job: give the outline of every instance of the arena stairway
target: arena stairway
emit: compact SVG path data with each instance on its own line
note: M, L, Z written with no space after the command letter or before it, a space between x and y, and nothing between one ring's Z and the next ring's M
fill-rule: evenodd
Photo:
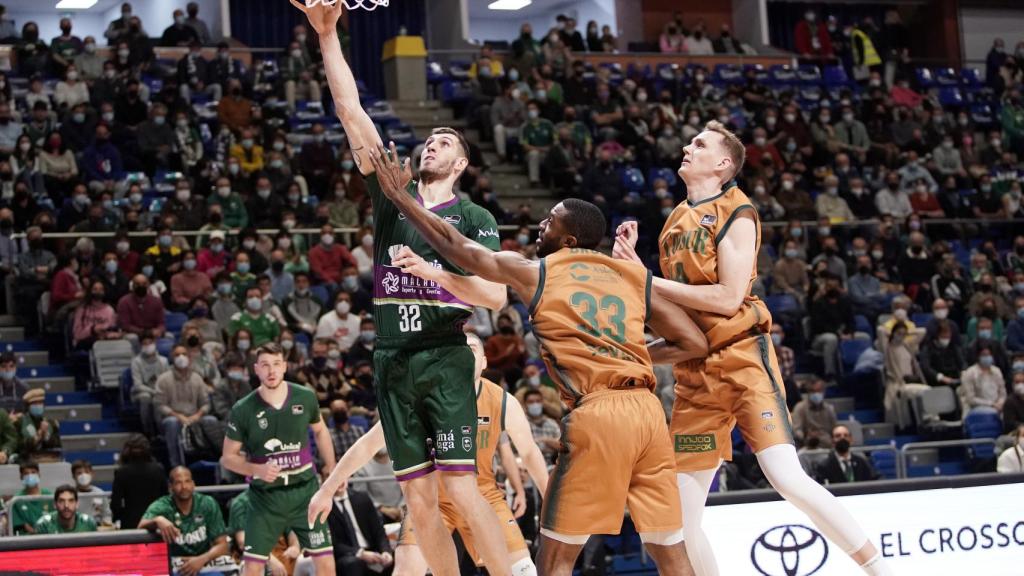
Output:
M479 147L486 163L490 166L489 174L493 188L502 207L511 213L516 212L520 204L527 203L531 205L534 218L539 221L544 218L546 213L559 201L548 188L530 186L524 165L502 162L497 155L492 141L481 141L479 131L474 128L468 128L466 119L455 119L452 108L444 107L439 100L411 101L397 101L393 100L389 102L396 116L412 128L420 142L424 141L433 128L444 126L463 129L467 140Z
M76 389L74 374L61 364L51 364L50 355L46 344L39 340L25 340L25 331L14 316L0 316L0 351L14 353L18 364L17 375L28 387L43 389L46 393L46 415L59 421L65 460L71 462L77 459L83 459L93 463L95 483L102 488L109 489L118 455L129 434L119 421L116 406L108 402L104 403L103 395L99 392Z

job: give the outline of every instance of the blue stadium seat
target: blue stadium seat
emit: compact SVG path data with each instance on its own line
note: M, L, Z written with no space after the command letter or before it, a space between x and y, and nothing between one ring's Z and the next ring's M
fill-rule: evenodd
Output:
M295 336L295 341L298 346L304 347L308 350L310 346L310 338L306 333L302 332L296 332L294 336Z
M859 332L863 332L869 335L873 340L875 331L874 326L872 326L869 320L863 315L855 315L855 331Z
M961 71L961 77L964 85L973 88L980 88L984 86L984 83L981 78L981 71L975 68L963 68Z
M794 84L798 82L796 72L790 65L779 65L777 64L770 67L769 78L771 83L778 86L786 86Z
M845 69L841 66L826 66L824 69L823 78L825 86L834 87L850 86L850 80L846 73Z
M927 89L933 87L935 83L931 70L925 67L920 67L915 70L915 75L918 85L922 89Z
M799 310L799 304L795 297L790 294L778 294L766 296L765 303L769 310L773 316L797 313Z
M642 172L638 169L634 167L626 167L622 173L622 184L628 192L639 192L644 189L645 181Z
M452 78L461 80L469 78L469 73L472 63L468 61L460 60L452 60L449 65L449 73Z
M972 412L967 415L964 420L964 430L966 438L995 438L1000 435L1002 428L1001 420L998 414L992 413L984 413Z
M728 64L717 64L711 77L711 81L716 84L739 84L743 82L743 75L742 70L738 65Z
M169 357L173 348L175 344L175 338L164 337L156 341L156 345L158 354L165 357Z
M350 416L350 423L354 426L359 426L368 431L371 426L369 422L365 417L361 416Z
M959 107L965 104L964 98L959 88L953 87L943 87L939 89L938 98L943 107Z
M165 315L165 326L167 331L175 333L175 334L180 333L184 325L188 321L188 317L186 314L177 312L167 312Z
M652 183L659 178L666 180L670 188L674 188L676 185L678 180L676 171L670 168L651 168L648 174L647 181Z
M911 316L911 319L917 327L922 328L926 327L933 317L932 313L916 313Z
M961 82L961 81L955 70L947 67L948 68L938 68L934 70L934 79L939 86L958 86Z
M805 65L800 65L796 72L796 76L799 82L803 84L816 85L820 84L822 80L820 69L816 65L810 64L803 64Z
M426 66L428 83L435 84L440 82L447 78L443 68L440 63L432 61L426 63Z
M473 97L473 91L472 87L468 82L460 80L446 80L441 85L441 100L447 105L467 103Z
M874 468L886 479L894 479L897 477L896 466L896 460L895 456L892 452L885 450L874 450L870 455Z
M970 115L973 122L981 128L991 126L995 120L995 115L991 107L987 104L982 103L972 105L970 109Z
M871 347L871 342L866 340L853 339L839 341L839 351L844 371L848 372L852 372L856 364L857 360L864 351Z
M745 74L752 70L755 72L755 80L759 83L766 83L769 79L769 74L767 69L761 64L746 64L742 67Z
M320 300L321 303L328 311L333 308L333 302L329 302L329 294L327 288L322 285L314 285L310 287L311 294L315 297Z

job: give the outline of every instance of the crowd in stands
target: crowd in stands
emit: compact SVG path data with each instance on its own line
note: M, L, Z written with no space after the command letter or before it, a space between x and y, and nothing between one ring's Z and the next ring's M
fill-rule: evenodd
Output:
M373 213L365 187L335 122L314 122L308 133L290 130L290 120L308 107L327 109L316 38L299 25L280 60L246 69L222 43L211 61L200 50L211 38L193 3L154 43L128 3L105 33L110 53L100 56L95 38L77 39L68 20L48 45L32 21L15 34L15 71L0 75L0 274L14 301L46 304L14 308L31 335L62 341L71 360L104 340L129 340L134 348L129 389L143 435L130 439L119 462L109 516L77 505L93 487L88 463L76 463L76 486L58 489L51 504L25 503L10 520L19 532L84 530L95 524L148 525L174 540L165 514L171 505L210 522L204 547L177 551L184 563L222 556L238 541L233 507L226 526L216 524L186 465L216 453L230 406L253 389L252 352L262 343L278 341L287 353L290 380L314 389L340 456L377 420L372 361L375 333L372 312ZM812 103L789 89L769 86L755 67L744 70L741 81L722 83L705 66L673 66L655 74L585 64L577 55L615 49L616 39L589 23L585 38L568 18L538 42L527 23L506 57L484 48L469 74L475 95L466 116L503 161L521 164L531 183L592 201L604 210L611 226L630 218L641 221L640 253L657 268L657 234L686 191L675 175L683 147L713 118L732 128L747 143L745 168L738 178L764 225L754 293L769 301L776 316L772 333L789 396L797 439L804 448L833 448L830 459L814 471L823 483L876 478L869 462L849 449L853 436L826 401L826 392L861 371L880 375L880 391L856 390L901 430L921 430L930 423L913 401L933 387L954 390L957 409L945 419L988 413L1019 439L1024 418L1024 236L1013 236L1005 220L1022 217L1024 119L1019 68L1008 54L996 68L1018 70L986 88L999 114L983 125L965 108L942 107L906 65L896 66L890 79L879 69ZM508 388L524 406L541 452L552 462L558 450L563 407L544 370L525 304L513 293L505 310L476 310L467 326L485 340L489 379ZM60 425L46 414L45 395L18 380L12 355L0 355L0 462L19 462L26 495L41 495L37 461L61 457ZM501 245L532 256L535 219L527 206L512 214L503 209L478 146L460 191L518 230ZM661 37L667 52L739 51L726 28L710 43L703 25L685 27L680 16ZM402 503L397 484L375 483L366 488L374 506L389 522L398 519ZM727 469L728 488L763 483L755 471ZM177 62L156 59L154 44L189 48ZM386 451L363 470L370 477L390 472ZM864 343L853 367L841 354L851 342ZM659 391L671 396L671 381L663 377ZM57 232L102 235L52 237ZM1015 445L1016 469L1024 451Z

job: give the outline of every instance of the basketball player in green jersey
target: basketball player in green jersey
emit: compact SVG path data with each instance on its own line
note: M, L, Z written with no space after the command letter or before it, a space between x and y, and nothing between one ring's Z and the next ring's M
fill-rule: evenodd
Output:
M321 417L317 398L311 389L283 380L287 366L281 346L268 342L256 350L255 371L261 383L259 387L237 402L232 408L228 422L221 461L224 467L238 474L252 478L249 490L251 509L245 525L244 576L262 576L271 551L282 534L295 533L304 551L313 558L317 576L334 576L335 570L331 535L325 522L310 525L307 520L307 505L319 486L314 460L310 447L309 430L315 434L317 448L325 467L333 470L335 459L331 436Z
M468 275L445 260L430 247L383 194L366 153L382 144L377 129L361 107L355 81L342 55L335 29L342 5L306 7L300 0L291 2L304 12L319 36L325 70L335 105L359 171L365 176L374 211L374 313L377 335L374 357L375 384L384 438L427 561L436 576L457 576L458 570L454 544L438 510L438 475L459 513L468 521L484 564L492 576L510 576L502 529L494 511L477 490L475 474L477 423L473 357L462 328L476 305L498 310L505 304L506 286ZM411 183L406 192L467 236L496 251L500 246L496 222L489 212L454 195L454 187L468 165L468 145L457 131L440 127L426 141L421 160L420 181ZM427 280L409 270L423 267L425 261L438 271ZM321 490L315 497L329 504L335 493ZM433 438L433 457L425 439Z

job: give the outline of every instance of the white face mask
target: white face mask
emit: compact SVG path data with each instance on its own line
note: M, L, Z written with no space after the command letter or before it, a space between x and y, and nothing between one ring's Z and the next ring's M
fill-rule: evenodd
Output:
M336 304L336 312L340 315L344 315L348 314L351 308L350 302L343 301Z
M88 473L83 472L76 476L76 481L78 485L83 487L91 485L92 475Z
M933 313L934 318L938 320L944 320L948 317L948 313L949 313L948 309L936 309Z
M908 316L907 310L901 308L897 309L893 312L893 317L897 320L902 322L907 320Z

